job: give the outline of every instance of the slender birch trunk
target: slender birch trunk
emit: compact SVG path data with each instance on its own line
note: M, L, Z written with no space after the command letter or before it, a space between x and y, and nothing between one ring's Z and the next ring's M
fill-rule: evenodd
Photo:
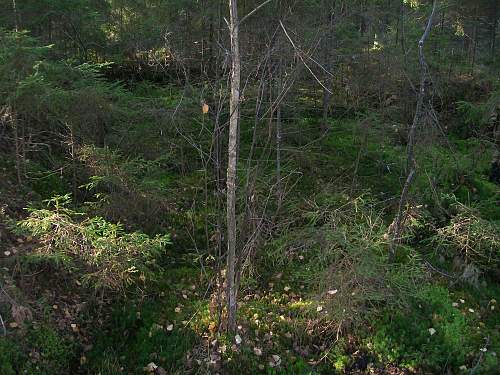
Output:
M236 254L237 237L236 212L236 203L237 165L239 141L240 97L240 82L241 68L239 46L239 22L237 10L237 0L229 0L231 52L232 61L231 80L230 112L229 131L228 154L227 181L227 239L228 243L227 266L226 283L227 281L227 327L228 331L233 332L236 327L237 300L236 279L236 265L237 261Z

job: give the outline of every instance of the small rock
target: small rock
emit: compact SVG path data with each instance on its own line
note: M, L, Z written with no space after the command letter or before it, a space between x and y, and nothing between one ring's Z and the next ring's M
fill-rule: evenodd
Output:
M281 359L279 355L274 354L274 355L271 356L271 361L270 359L269 365L272 367L278 367L281 363Z
M150 362L145 368L145 371L152 373L156 371L155 370L159 367L153 362Z

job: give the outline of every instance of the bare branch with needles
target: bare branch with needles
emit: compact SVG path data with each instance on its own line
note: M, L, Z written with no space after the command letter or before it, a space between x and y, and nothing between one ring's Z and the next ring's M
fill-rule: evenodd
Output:
M272 1L273 0L267 0L265 1L255 8L242 18L239 22L240 25L247 19L259 10Z
M297 53L297 54L304 65L308 70L316 81L321 85L321 87L331 94L333 94L321 81L312 70L305 60L304 60L302 51L298 48L290 36L286 29L281 20L280 21L280 25L284 32L287 38L290 42L292 46Z

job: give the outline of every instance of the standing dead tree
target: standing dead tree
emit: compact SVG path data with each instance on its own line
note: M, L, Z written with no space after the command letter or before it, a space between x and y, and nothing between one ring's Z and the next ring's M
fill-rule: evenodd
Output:
M425 30L421 38L418 43L420 74L420 85L417 100L416 108L413 120L409 130L407 149L407 168L408 172L406 180L402 190L397 214L391 226L393 235L390 247L390 258L394 258L397 244L401 241L401 237L402 233L405 215L405 207L407 203L409 191L414 180L417 170L417 165L414 148L416 141L415 136L417 127L420 123L424 114L424 102L426 95L426 88L429 82L429 75L428 66L425 59L424 50L424 45L430 33L437 6L437 0L434 0L432 11Z

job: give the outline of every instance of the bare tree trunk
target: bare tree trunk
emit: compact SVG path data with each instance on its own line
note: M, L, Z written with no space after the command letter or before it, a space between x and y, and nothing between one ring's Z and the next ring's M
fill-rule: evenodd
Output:
M220 62L221 64L220 49L216 47L220 42L221 38L221 23L222 17L221 13L222 7L222 1L219 1L217 11L217 23L215 35L211 49L216 51L215 56L212 56L213 60L209 66L215 76L215 81L218 86L218 92L214 96L214 103L217 103L216 115L214 120L213 147L213 155L214 172L216 184L216 207L217 216L216 221L215 238L216 242L217 272L218 285L216 298L217 302L217 326L220 333L221 328L223 308L223 285L224 283L222 275L223 235L223 226L224 222L223 213L223 196L222 157L222 146L223 126L221 123L221 114L223 106L223 100Z
M12 0L12 5L14 16L15 31L18 32L19 30L19 16L17 7L16 0Z
M404 223L405 207L407 201L409 190L416 174L417 165L414 153L415 137L416 128L421 121L424 104L424 100L426 93L426 87L428 75L428 69L424 54L424 45L432 28L433 20L437 6L437 0L434 0L432 12L429 18L427 26L421 38L418 43L419 53L419 60L421 72L420 79L420 87L418 95L417 104L413 121L411 125L408 137L407 154L408 174L401 194L397 216L395 218L392 224L393 237L390 246L390 258L393 259L395 255L395 251L396 245L401 241L402 224Z
M237 261L236 254L237 235L236 214L236 189L237 177L236 179L239 140L240 100L240 83L241 67L239 47L239 22L237 10L237 0L229 0L231 52L232 61L231 82L230 111L228 153L227 182L227 235L228 239L227 270L226 276L227 288L227 330L233 333L236 327L237 299L236 278L236 265Z
M471 74L473 77L475 68L478 38L478 22L479 24L478 15L478 10L476 6L475 10L474 23L472 40L471 65Z
M77 166L76 151L73 124L69 125L68 126L70 134L69 145L69 150L71 159L72 167L72 182L73 198L73 202L76 206L77 195L78 191L77 178Z
M16 168L17 176L17 181L20 186L22 184L21 157L21 148L19 138L19 134L18 123L14 116L14 113L11 114L12 118L11 119L13 127L14 135L15 159ZM12 8L14 15L14 21L15 31L18 32L19 30L19 17L17 7L16 0L12 0Z
M406 10L405 5L406 4L402 3L401 8L401 46L405 67L407 64L407 57L406 38L406 31L405 27L406 17Z
M285 98L283 98L278 101L277 105L276 120L276 165L277 203L276 216L281 209L282 202L283 198L282 180L281 169L281 155L282 133L282 108L281 101ZM282 81L283 69L283 59L280 57L278 64L278 79L277 83L279 96L283 90L284 89Z
M217 269L218 280L221 286L223 284L222 277L222 242L223 220L223 192L221 170L222 172L221 153L221 137L220 114L220 108L219 106L214 125L214 138L213 142L214 146L214 170L216 186L216 210L217 214L215 234L216 245ZM220 329L222 317L222 292L221 288L217 288L217 318L218 328Z
M324 2L324 6L326 13L326 26L327 30L323 42L324 64L326 69L330 74L333 66L332 61L333 38L334 30L335 4L336 5L334 0L333 3L329 6ZM331 92L333 85L333 77L329 74L327 74L327 78L325 82L325 86L323 89L323 114L320 129L323 135L328 132L328 119L331 97Z
M12 122L14 134L14 142L15 150L14 148L15 155L15 159L17 178L18 185L22 185L22 170L21 149L19 137L18 124L17 120L13 117L12 118ZM11 115L14 116L14 114Z
M493 0L493 8L491 14L492 14L491 31L490 46L491 56L494 57L495 55L496 39L496 35L498 23L498 2L495 0Z

